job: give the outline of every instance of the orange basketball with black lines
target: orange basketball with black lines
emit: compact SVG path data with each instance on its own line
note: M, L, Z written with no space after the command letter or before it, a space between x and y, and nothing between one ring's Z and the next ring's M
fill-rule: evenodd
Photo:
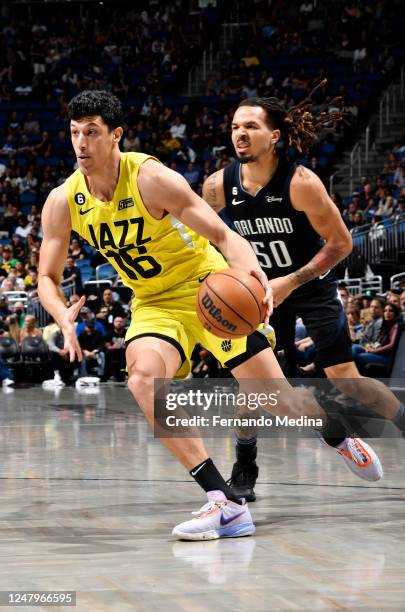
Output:
M263 287L257 279L247 272L234 269L225 269L209 275L204 281L199 290L197 297L196 309L198 317L204 328L219 337L228 339L244 337L253 333L258 326L264 319L267 307L263 303L265 292Z

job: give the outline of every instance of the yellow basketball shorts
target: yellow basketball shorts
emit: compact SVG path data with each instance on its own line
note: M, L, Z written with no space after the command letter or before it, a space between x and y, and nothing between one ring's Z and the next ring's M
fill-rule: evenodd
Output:
M198 278L184 282L181 286L157 296L152 300L134 300L131 323L127 331L125 340L127 344L137 338L149 336L161 338L173 344L179 351L183 363L175 376L179 378L186 377L190 371L190 358L195 345L199 343L214 355L223 367L236 367L254 355L270 346L274 348L275 338L273 329L269 326L260 333L256 332L247 337L229 340L217 337L205 329L198 319L196 312L196 296L201 285Z

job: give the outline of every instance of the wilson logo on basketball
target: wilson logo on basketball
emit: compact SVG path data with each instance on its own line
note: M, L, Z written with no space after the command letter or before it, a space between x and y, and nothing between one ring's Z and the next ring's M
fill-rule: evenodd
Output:
M222 325L226 329L230 331L236 331L236 325L227 320L222 317L222 313L221 309L217 308L207 292L201 301L202 306L204 307L211 316L214 319Z

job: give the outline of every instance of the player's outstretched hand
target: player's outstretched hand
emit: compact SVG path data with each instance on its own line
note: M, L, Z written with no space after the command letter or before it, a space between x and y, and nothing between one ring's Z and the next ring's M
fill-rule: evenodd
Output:
M274 307L278 307L291 293L295 289L288 275L284 277L279 277L271 280L270 283L272 288L274 301Z
M267 305L267 310L264 321L263 321L266 326L269 322L269 319L273 311L273 293L268 279L265 273L260 268L259 270L255 269L250 271L250 274L259 280L263 287L265 291L265 296L262 303Z
M69 359L72 364L75 360L76 354L80 362L83 358L82 351L76 335L75 324L75 320L77 317L86 300L85 296L82 296L79 301L68 308L65 312L60 322L61 324L61 328L64 338L64 349L69 352Z

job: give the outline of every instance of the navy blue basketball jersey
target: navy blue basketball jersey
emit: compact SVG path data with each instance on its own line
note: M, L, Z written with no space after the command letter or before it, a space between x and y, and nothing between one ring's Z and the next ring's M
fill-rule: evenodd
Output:
M290 184L297 165L280 159L277 169L270 181L253 196L243 189L241 178L241 165L237 160L224 168L225 213L227 218L233 223L233 228L251 244L262 268L270 279L289 274L306 265L322 247L324 242L312 227L305 213L298 211L292 206L290 198ZM310 286L328 283L335 279L334 273L328 273L321 279L316 279L305 285L307 291Z

